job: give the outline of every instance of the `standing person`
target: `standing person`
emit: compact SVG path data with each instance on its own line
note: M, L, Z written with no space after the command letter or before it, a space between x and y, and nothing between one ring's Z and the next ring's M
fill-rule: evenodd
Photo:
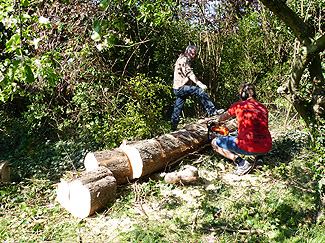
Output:
M252 169L252 165L237 154L258 156L257 158L270 150L272 146L272 141L270 133L268 129L268 109L262 104L255 100L256 94L254 85L247 83L239 85L239 93L241 100L240 102L236 102L225 112L218 117L214 122L218 124L223 121L227 120L235 115L238 122L238 136L232 136L218 137L212 140L212 147L220 154L236 163L237 167L234 173L238 175L242 175L247 173Z
M174 72L174 77L173 88L176 99L173 112L171 119L172 129L174 132L177 128L179 121L179 117L184 104L186 100L189 96L198 96L200 99L209 116L221 114L225 110L216 110L214 105L207 94L204 90L208 87L198 80L196 76L192 70L190 65L190 61L196 56L197 52L197 48L194 46L188 46L185 51L185 53L180 55L176 62Z

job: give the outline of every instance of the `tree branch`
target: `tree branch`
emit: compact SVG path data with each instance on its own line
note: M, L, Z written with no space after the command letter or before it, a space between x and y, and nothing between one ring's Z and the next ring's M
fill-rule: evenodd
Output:
M293 11L285 4L285 1L281 0L259 0L285 23L294 33L294 34L299 40L303 45L307 45L311 44L311 38L313 37L313 33L311 28Z
M307 54L313 56L313 57L319 53L323 51L324 51L325 47L325 34L324 34L315 41L314 42L307 46Z

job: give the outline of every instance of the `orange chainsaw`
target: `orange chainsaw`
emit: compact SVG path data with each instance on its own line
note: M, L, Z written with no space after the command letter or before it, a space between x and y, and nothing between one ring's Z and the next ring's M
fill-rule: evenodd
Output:
M219 137L226 136L229 134L229 129L227 127L220 125L216 124L213 120L211 123L211 121L207 123L208 132L208 136L209 140L211 140L215 138L215 137Z

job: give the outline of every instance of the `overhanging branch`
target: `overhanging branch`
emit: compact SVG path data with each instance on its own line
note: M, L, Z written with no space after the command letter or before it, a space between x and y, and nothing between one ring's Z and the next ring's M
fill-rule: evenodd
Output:
M311 39L309 39L313 37L312 29L293 11L285 4L285 1L281 0L259 0L285 23L294 33L294 34L299 40L304 45L308 45L311 43Z
M325 47L325 34L322 35L322 36L317 39L307 47L307 52L308 56L310 55L314 57L316 55L323 51L324 51Z

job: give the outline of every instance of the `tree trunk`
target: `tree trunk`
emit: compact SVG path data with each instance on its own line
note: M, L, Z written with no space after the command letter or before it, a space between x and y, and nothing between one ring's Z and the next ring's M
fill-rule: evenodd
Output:
M57 186L57 196L56 200L74 216L80 218L84 218L103 208L109 202L115 200L116 194L116 190L117 184L112 172L107 168L102 166L89 172L83 172L78 178L74 178L69 180L64 180L60 182Z
M82 218L86 217L103 208L110 201L115 199L116 188L117 184L122 184L126 182L130 179L136 179L164 169L169 165L174 163L187 156L192 152L197 151L210 144L207 134L207 122L211 119L202 119L196 123L187 126L183 129L154 138L141 141L124 143L118 148L102 151L88 153L85 158L84 163L86 170L77 178L69 180L63 180L57 187L57 201L74 216ZM231 131L236 131L238 122L234 119L224 125ZM184 177L182 180L186 181L189 179Z
M322 123L321 119L325 117L325 83L322 71L321 62L319 53L323 52L325 48L325 35L321 33L317 33L315 34L312 28L306 23L292 10L287 6L285 1L279 0L261 0L261 2L289 26L302 45L302 50L294 61L291 76L287 83L278 89L278 92L285 97L288 101L292 103L296 109L308 126L316 120ZM311 102L309 97L305 98L306 94L301 91L300 85L302 74L308 66L310 77L309 81L313 89L311 93ZM321 36L316 38L318 34Z
M162 170L175 161L179 159L187 156L191 153L199 150L210 143L207 136L207 129L206 122L210 119L203 119L205 120L200 120L196 123L187 126L183 129L155 138L134 142L123 143L119 148L96 152L92 152L86 155L84 162L85 167L88 172L100 166L105 166L111 170L119 185L126 182L130 179L134 179L149 175L154 172ZM235 119L233 119L226 124L229 130L233 131L237 129L237 123Z

